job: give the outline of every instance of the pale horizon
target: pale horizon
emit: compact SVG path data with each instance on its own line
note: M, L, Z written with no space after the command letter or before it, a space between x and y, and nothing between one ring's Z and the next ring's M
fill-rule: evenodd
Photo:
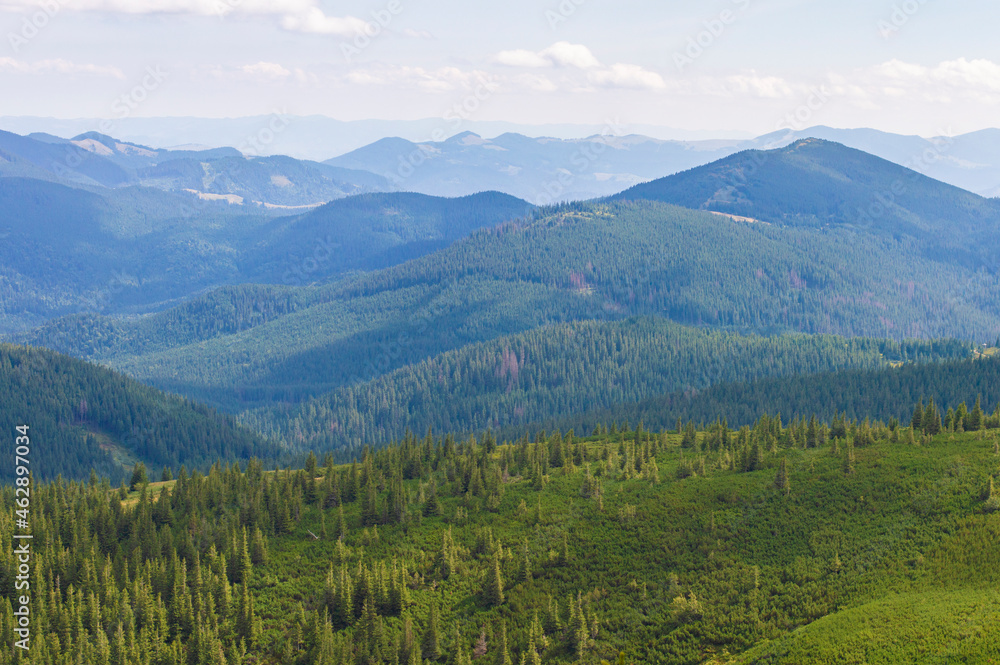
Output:
M281 112L294 116L322 115L347 122L380 118L393 122L455 117L467 122L599 125L617 117L623 124L656 126L688 132L768 133L784 125L860 128L923 136L962 134L995 126L995 109L1000 99L1000 49L990 28L1000 20L996 3L970 2L962 9L925 2L842 2L729 0L693 9L670 3L514 0L494 15L454 1L412 7L404 0L370 3L309 0L73 0L0 0L0 85L5 91L0 116L99 118L242 118Z

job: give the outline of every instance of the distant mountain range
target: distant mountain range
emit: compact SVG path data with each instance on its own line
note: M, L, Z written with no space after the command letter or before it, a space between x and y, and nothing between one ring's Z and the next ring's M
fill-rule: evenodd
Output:
M958 137L927 139L868 130L844 130L816 127L800 131L781 131L750 140L665 141L637 135L604 134L573 140L528 137L508 133L489 140L467 131L442 142L415 143L397 138L388 138L330 160L325 164L376 173L391 181L397 188L444 196L457 196L480 190L503 191L536 204L589 199L615 194L630 186L700 166L744 150L781 148L804 138L817 138L839 143L863 151L950 184L988 197L1000 193L1000 130L987 130Z
M66 139L46 134L23 136L0 131L0 176L38 178L84 188L116 188L138 186L193 195L207 201L216 200L275 209L314 206L357 193L393 190L392 185L383 178L366 171L355 172L326 165L277 156L249 159L232 147L198 151L153 149L92 132Z
M318 116L308 117L280 116L280 132L269 131L277 116L234 119L132 118L115 124L116 142L139 147L153 145L165 148L197 144L225 150L220 152L175 148L169 151L179 158L187 151L191 164L143 173L155 187L195 189L209 194L284 205L310 205L357 191L413 191L434 195L460 196L494 189L537 203L608 196L639 182L655 179L708 163L745 149L773 149L810 137L832 141L873 154L942 181L985 196L1000 196L1000 129L989 129L952 137L923 138L868 129L838 129L820 126L774 132L755 138L735 136L732 132L716 134L682 132L651 126L520 125L500 122L467 122L458 127L437 119L408 122L372 121L342 122ZM37 132L94 140L111 147L91 131L100 121L27 118L0 118L0 127L25 134ZM294 167L287 161L251 160L238 169L222 160L239 156L238 149L254 157L286 155L306 160ZM323 159L329 165L349 168L350 172L329 172L316 167ZM199 163L221 160L202 174ZM357 170L379 175L376 180L357 174ZM265 129L267 141L257 139ZM421 164L410 173L413 161Z
M0 129L20 134L44 133L70 137L101 129L127 142L169 148L192 145L207 147L251 147L256 155L287 155L300 159L320 161L358 149L386 137L398 137L417 142L428 141L442 134L446 137L469 130L484 136L498 136L505 133L572 139L603 133L608 123L588 125L567 123L551 124L529 124L501 121L482 121L467 119L457 125L454 119L430 118L408 121L374 120L343 121L324 116L295 116L276 108L270 115L229 118L167 117L131 117L110 121L90 118L64 119L23 116L0 116ZM630 124L626 132L666 140L689 141L724 139L750 140L753 134L736 131L691 131L653 125Z

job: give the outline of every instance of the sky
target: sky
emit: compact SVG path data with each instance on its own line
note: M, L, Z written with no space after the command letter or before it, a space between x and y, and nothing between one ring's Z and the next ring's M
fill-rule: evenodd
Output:
M456 127L463 121L507 121L525 124L570 123L601 126L654 125L693 131L744 132L748 135L821 124L933 136L964 133L1000 124L1000 42L993 33L1000 22L1000 2L981 0L715 0L704 2L617 0L506 0L499 2L437 0L0 0L0 116L107 118L186 116L219 118L274 114L323 115L342 120L448 118Z

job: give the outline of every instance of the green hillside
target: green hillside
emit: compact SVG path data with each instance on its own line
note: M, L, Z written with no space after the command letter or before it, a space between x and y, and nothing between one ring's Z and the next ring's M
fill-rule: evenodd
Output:
M927 177L909 169L837 143L815 139L803 139L779 150L742 152L715 162L669 177L636 186L611 198L615 200L657 200L697 209L711 210L785 225L816 228L843 227L854 228L891 238L909 237L917 240L928 255L944 263L988 268L995 273L999 266L995 258L1000 247L1000 206L997 202Z
M586 322L551 326L464 347L394 371L379 378L340 389L307 402L291 412L281 409L263 409L243 417L246 423L287 440L292 446L351 454L365 444L400 439L406 431L473 432L504 430L513 433L542 420L556 420L602 409L613 411L628 403L672 392L691 395L719 384L752 382L763 377L783 377L850 368L870 370L888 366L892 361L971 357L969 346L956 342L900 344L883 340L797 335L761 337L684 327L661 319L636 319L618 323Z
M877 601L824 618L768 645L753 649L746 655L732 662L749 664L810 663L836 665L843 663L893 664L897 663L944 662L988 663L1000 658L1000 644L996 639L994 627L1000 623L1000 593L995 589L963 589L959 591L938 591L902 594Z
M16 426L27 425L37 446L33 449L31 470L38 479L85 477L93 470L116 481L140 461L152 470L179 466L200 467L219 458L245 460L255 456L275 457L279 451L276 446L235 424L232 419L211 409L159 391L100 367L43 349L2 344L0 350L0 431L10 433L12 443ZM0 482L11 482L15 476L12 463L0 470Z
M1000 463L997 429L930 436L876 423L818 426L812 443L804 422L788 428L765 416L753 427L721 436L716 430L689 436L643 429L582 438L566 431L498 446L493 439L411 438L347 466L319 468L313 457L303 471L266 472L255 462L245 472L225 466L125 493L101 484L57 483L35 487L31 507L35 551L32 664L87 662L344 664L349 663L658 663L988 663L1000 653L996 606L1000 566L1000 499L991 481ZM12 537L13 489L1 493L0 538ZM16 563L7 548L0 555L0 587L8 598ZM0 634L5 645L13 644L12 605L0 602ZM20 662L5 647L0 663Z
M931 400L947 411L963 409L968 414L978 396L986 403L1000 404L1000 356L994 354L981 360L960 359L956 353L953 360L936 363L917 363L877 369L849 369L805 375L766 378L749 382L721 382L703 390L674 391L632 404L621 404L587 413L579 412L569 417L545 419L533 424L535 428L574 428L580 431L589 431L597 424L611 421L644 422L651 428L671 427L679 420L706 423L722 416L733 428L755 421L760 413L781 413L788 419L814 414L826 419L834 419L841 415L851 419L878 418L888 422L894 419L905 424L911 422L914 404ZM992 415L1000 424L1000 410Z
M277 221L271 228L265 247L245 257L247 278L279 283L302 285L354 270L372 270L390 266L425 255L442 248L478 230L532 215L534 208L523 200L495 192L485 192L460 198L450 199L410 193L367 194L334 201L303 215Z
M652 202L642 201L604 204L582 204L555 210L531 223L505 225L493 231L483 231L440 252L357 279L344 293L361 295L467 277L488 278L517 284L527 282L561 289L589 298L594 318L608 312L657 314L684 323L760 330L786 330L900 338L942 336L995 338L1000 330L1000 306L993 295L998 276L931 261L913 240L891 240L843 228L816 230L734 222L727 218Z
M336 387L352 377L370 378L461 346L531 329L544 323L651 315L686 323L768 333L788 331L894 338L950 337L994 340L1000 333L1000 305L992 294L999 292L996 277L930 261L907 241L880 240L845 230L816 231L747 224L656 203L632 202L551 213L532 223L482 231L428 256L294 297L304 306L265 325L226 336L202 304L173 312L170 317L191 319L179 324L183 329L207 331L196 340L187 334L174 337L174 324L156 332L157 324L86 321L86 326L58 320L25 340L108 362L140 378L194 395L210 381L254 392L265 386L299 384L301 396ZM282 308L258 289L248 298L229 291L235 310ZM213 367L211 378L199 377L205 367ZM282 290L273 296L281 302L290 296Z

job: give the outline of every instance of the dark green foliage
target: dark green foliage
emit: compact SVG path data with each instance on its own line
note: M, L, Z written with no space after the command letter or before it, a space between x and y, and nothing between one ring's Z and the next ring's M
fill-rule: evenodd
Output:
M421 650L424 658L434 661L438 660L441 656L442 652L441 647L441 635L440 614L436 603L431 603L427 622L422 639Z
M777 474L774 483L775 488L786 494L790 494L791 488L790 479L787 464L787 458L782 458L782 460Z
M920 412L918 431L931 431L924 422L929 406L925 401L931 391L938 416L935 424L940 428L940 410L936 404L955 404L971 401L977 396L994 410L990 416L983 415L983 423L1000 423L1000 357L995 356L981 360L954 360L871 370L847 370L810 375L763 379L752 383L717 384L697 394L676 392L632 405L622 406L563 419L536 423L535 427L557 427L589 430L593 424L624 417L634 421L642 420L652 429L672 427L678 416L707 423L722 413L733 426L753 423L761 413L781 413L795 417L816 414L831 421L830 436L845 436L846 430L838 431L840 413L853 420L870 416L887 421L894 419L912 424L917 423L916 411Z
M134 467L129 486L130 490L135 491L140 486L148 483L147 471L145 466L142 462L138 462Z
M254 456L275 456L278 448L213 410L161 392L106 369L42 349L1 344L0 357L0 430L13 434L15 426L28 424L33 445L31 457L32 470L37 478L86 478L92 468L115 481L130 479L133 490L148 480L147 469L159 470L168 467L203 467L216 458L245 461ZM0 468L0 480L12 478L13 464Z
M844 367L873 368L885 365L885 357L968 357L968 345L957 342L898 342L799 335L764 337L688 328L659 319L644 318L617 323L587 322L555 326L468 347L393 372L376 380L341 389L303 405L296 413L258 412L254 422L279 423L282 437L312 448L324 450L354 449L369 442L400 439L409 428L467 432L499 428L512 437L519 427L548 418L578 414L680 389L688 396L715 384L774 375L794 375ZM571 459L562 438L552 438L543 461L550 467L561 468ZM694 423L689 423L683 446L692 445ZM662 427L662 413L651 421Z
M505 599L503 579L500 568L500 562L497 553L493 559L492 565L490 566L484 586L483 597L488 606L497 606L503 604Z

